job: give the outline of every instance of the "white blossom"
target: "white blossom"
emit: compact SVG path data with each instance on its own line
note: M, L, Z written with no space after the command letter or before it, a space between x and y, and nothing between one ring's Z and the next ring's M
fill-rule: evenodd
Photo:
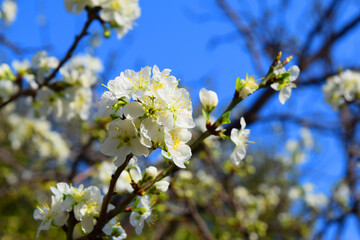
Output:
M146 168L144 173L146 177L147 176L148 176L152 178L156 177L157 173L157 168L153 166L150 166Z
M63 103L58 94L52 90L48 88L44 87L37 92L36 96L35 101L38 102L39 106L38 108L40 116L45 117L49 115L50 115L53 111L56 117L61 117L63 113Z
M21 148L25 149L29 149L29 152L25 152L32 157L41 158L54 158L62 163L69 157L70 153L69 147L66 141L62 137L59 132L51 130L51 125L49 121L42 119L29 118L20 116L16 114L12 114L8 116L8 122L11 128L9 131L8 137L11 143L11 147L15 150L17 150Z
M93 7L98 6L103 2L105 2L105 0L65 0L65 6L67 11L71 13L76 12L77 14L81 13L86 6Z
M36 238L40 237L39 236L40 231L44 230L48 230L51 225L52 221L56 226L61 226L65 224L67 220L68 216L68 213L61 210L62 199L61 201L61 199L54 196L52 196L51 201L52 199L51 206L50 208L46 203L45 205L40 207L38 206L36 210L34 212L33 216L35 220L41 220L42 222L39 227L38 230Z
M13 0L4 0L2 3L0 11L0 19L2 19L7 23L5 24L10 24L15 20L17 12L17 5L15 1Z
M168 69L161 71L154 65L151 76L151 67L144 67L138 72L130 70L126 70L113 80L109 81L106 87L110 90L104 93L100 101L100 108L99 112L102 117L110 116L115 119L116 123L121 125L123 121L129 121L133 124L131 132L135 144L141 143L132 149L133 142L126 144L126 148L121 147L125 144L117 142L125 137L118 130L115 134L113 128L109 127L109 134L111 137L106 140L103 146L109 149L102 152L110 156L124 156L119 153L114 152L126 150L126 154L132 152L135 156L146 155L154 148L161 148L165 154L167 158L172 159L179 166L185 167L183 163L191 158L191 148L185 144L191 139L191 134L187 129L195 126L192 116L192 109L191 100L188 93L185 89L177 87L178 81L175 77L170 75L170 70ZM141 154L135 153L136 149L141 150ZM122 163L122 157L118 164Z
M290 67L288 71L287 71L283 68L279 69L274 72L276 75L282 74L286 72L290 73L290 76L282 81L281 83L277 82L270 85L274 90L279 91L280 91L279 96L279 101L283 104L289 99L291 94L292 88L297 87L294 83L298 77L300 72L300 70L298 66L294 65L295 66Z
M69 99L68 106L66 114L66 119L71 119L75 117L75 116L79 116L81 120L87 120L90 114L90 111L92 103L92 93L90 88L82 87L71 87L73 88L68 88L65 90L65 94Z
M138 0L106 0L101 5L100 17L105 21L110 23L115 29L117 33L118 38L122 37L125 34L130 30L131 30L133 25L133 21L140 16L140 10Z
M152 205L150 205L150 200L149 196L145 196L139 197L139 203L136 208L130 215L130 223L134 228L135 226L135 231L139 236L142 232L142 230L144 226L144 222L150 223L150 225L153 221L152 212Z
M113 240L122 240L127 238L127 235L125 231L121 226L120 223L115 219L117 218L113 218L104 226L102 230L107 236L111 236Z
M9 99L11 96L18 92L18 86L13 81L5 80L0 79L0 99L1 101L5 101Z
M200 100L203 107L207 112L211 112L217 105L218 103L218 99L217 95L214 91L208 90L207 90L204 88L202 88L199 93Z
M149 151L147 147L141 144L137 129L135 128L134 123L130 120L126 120L116 119L110 123L109 128L109 135L101 146L100 151L108 156L116 156L115 165L120 166L124 162L127 155L131 153L137 156L143 155L146 156L148 155Z
M255 79L253 76L249 77L247 73L246 75L246 79L241 79L240 82L241 87L239 91L239 95L242 99L246 99L247 97L258 89L258 85L255 81Z
M155 189L161 192L166 192L168 189L170 184L169 182L165 180L162 180L157 182L153 185L157 188Z
M188 130L184 128L175 128L170 131L166 132L165 133L165 141L168 153L171 155L165 157L172 158L174 162L177 166L181 168L185 168L184 162L188 161L191 157L192 153L191 152L191 148L186 144L191 138L191 132Z
M31 65L32 67L36 72L36 81L39 83L43 83L45 76L45 75L49 73L51 69L55 69L58 65L59 64L59 60L57 58L53 57L48 57L46 51L40 51L35 54L31 61Z
M231 138L232 142L236 145L231 155L230 156L231 161L236 164L239 164L241 160L245 158L247 145L250 132L250 130L249 129L245 129L246 125L244 118L241 118L240 122L241 126L241 130L235 129L235 128L231 130Z
M341 107L345 102L345 101L350 102L356 101L356 100L360 99L360 73L355 71L345 70L339 74L334 76L329 77L326 82L322 89L325 95L325 100L331 105L333 109L337 109Z

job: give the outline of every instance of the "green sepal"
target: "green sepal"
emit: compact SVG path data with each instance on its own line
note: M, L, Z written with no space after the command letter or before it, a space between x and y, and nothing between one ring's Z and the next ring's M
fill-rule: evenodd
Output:
M229 118L230 118L230 113L232 112L228 111L226 112L220 117L219 121L221 125L226 124L232 123L231 122Z
M188 167L190 165L190 161L185 161L187 162L184 162L185 167Z
M122 117L117 114L113 113L114 114L110 114L110 116L112 119L113 120L120 118Z
M278 75L278 78L282 79L281 80L281 81L285 81L289 79L291 75L289 72L285 72L283 73Z
M207 122L209 121L209 114L210 116L209 112L208 112L204 109L202 109L202 113L204 117L206 123Z
M243 80L242 82L239 76L236 80L236 91L239 92L240 92L241 88L242 90L243 84Z
M222 130L222 132L221 134L220 132L220 137L223 139L231 140L232 139L228 136L224 134L223 133L224 132L227 130Z
M118 102L112 106L112 109L115 110L116 113L120 108L125 106L127 103L125 100L125 97L121 97L123 98L118 99Z
M134 208L136 208L140 201L140 200L141 199L137 198L132 206Z

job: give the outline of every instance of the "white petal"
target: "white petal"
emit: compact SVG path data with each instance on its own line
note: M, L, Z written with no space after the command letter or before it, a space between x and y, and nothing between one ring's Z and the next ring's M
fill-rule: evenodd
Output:
M140 128L140 131L146 138L151 139L155 136L156 136L159 128L158 124L150 118L146 118L146 119L142 121Z
M231 131L231 133L230 137L232 142L237 145L240 144L241 144L241 142L238 136L239 136L239 130L235 128L234 127Z
M279 87L279 83L275 82L277 83L274 83L270 85L271 87L272 88L277 91L279 90L278 87Z
M147 147L141 144L141 143L139 138L135 138L131 140L131 148L132 152L135 156L139 156L142 155L147 156L149 153L149 151Z
M145 112L143 108L141 103L136 101L134 101L125 105L124 108L123 112L126 118L132 120L142 116Z
M82 219L81 223L82 227L82 230L87 233L92 231L94 227L94 225L93 216L91 215L85 215Z
M291 81L295 81L298 77L300 73L300 70L298 66L297 65L293 65L295 66L290 67L288 71L291 75L290 79Z
M282 104L283 104L287 101L286 100L290 98L291 93L292 89L290 85L285 86L283 89L282 88L279 94L279 99Z
M242 131L244 128L245 130L246 124L244 117L243 116L240 120L241 127Z
M111 137L107 137L103 144L100 146L100 150L104 155L111 156L115 156L117 149L118 148L116 148L119 142L119 141L114 139Z
M134 227L137 225L139 220L135 219L139 216L141 216L136 212L131 212L129 220L131 225Z

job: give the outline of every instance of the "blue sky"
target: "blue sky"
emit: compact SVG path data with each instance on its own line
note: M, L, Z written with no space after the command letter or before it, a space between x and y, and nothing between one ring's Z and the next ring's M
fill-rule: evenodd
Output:
M149 66L158 65L160 69L167 68L172 69L172 74L181 80L184 85L189 86L194 104L198 103L198 92L201 87L207 86L218 94L222 106L232 99L236 77L245 77L246 73L257 75L242 40L236 40L222 44L213 49L209 48L211 39L233 33L235 30L213 0L180 0L176 1L162 0L142 0L140 3L142 11L141 17L137 20L133 30L122 39L118 40L115 33L108 39L103 38L99 47L94 53L106 63L110 62L113 68L105 68L105 82L115 77L122 71L128 68L138 70L143 66ZM75 34L79 33L86 19L85 12L79 15L67 13L62 0L18 0L19 10L15 23L10 27L2 29L6 37L21 47L41 50L44 46L51 45L50 54L62 58L70 45L73 41ZM302 182L315 182L317 191L328 191L331 184L337 180L344 172L343 160L344 156L339 147L341 143L335 139L333 134L315 132L316 142L322 147L322 152L311 157L304 167L307 171ZM283 106L277 101L277 95L268 103L262 113L264 115L276 113L291 113L312 118L324 117L328 120L338 120L337 115L323 101L323 96L319 91L319 87L312 87L308 89L299 88L294 91L291 99ZM306 9L308 1L291 1L289 8L281 17L277 18L278 23L290 26L290 33L300 35L300 41L303 32L312 26L303 23L312 15ZM338 66L359 65L360 58L354 59L354 52L358 50L359 34L352 33L337 44L334 52L335 62ZM255 124L251 126L253 138L259 145L264 140L263 134L272 134L270 125ZM335 23L336 29L349 20L358 9L354 7L357 2L348 0L349 5L341 10L341 22ZM259 15L257 1L248 1L252 4L234 4L236 8L242 9L242 13ZM0 62L6 62L19 57L1 47ZM287 131L288 136L296 139L299 135L299 128L289 124ZM77 53L83 53L91 37L87 37L81 41ZM90 32L101 32L101 28L98 23L93 23ZM273 1L271 6L281 9L280 1ZM21 56L29 59L34 54L34 50ZM256 96L251 96L245 105L252 103ZM353 229L355 225L348 221L348 229ZM347 234L353 234L355 230L348 230ZM45 21L46 24L41 26L37 23ZM109 58L114 50L117 54ZM230 1L236 3L241 1Z

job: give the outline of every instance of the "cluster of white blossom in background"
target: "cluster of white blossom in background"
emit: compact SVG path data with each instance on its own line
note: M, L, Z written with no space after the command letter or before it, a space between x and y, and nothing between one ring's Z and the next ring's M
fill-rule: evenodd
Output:
M131 153L136 156L142 155L147 156L154 149L161 148L163 156L172 160L178 167L185 168L184 163L189 160L192 154L190 148L186 143L191 139L192 135L188 129L195 126L192 116L192 104L187 90L183 88L178 88L178 81L175 77L170 75L170 69L165 69L161 73L157 66L153 66L152 75L151 77L151 67L144 67L138 72L128 70L121 72L120 76L108 82L108 91L104 92L100 100L100 115L103 117L110 116L114 119L109 126L109 135L101 146L101 150L106 156L116 156L115 165L120 166L124 161L126 156Z
M55 91L48 87L44 87L38 90L35 100L38 110L41 116L46 116L52 113L54 113L57 118L68 120L78 117L83 120L87 120L90 116L90 112L93 100L93 96L91 88L97 81L99 72L101 72L103 68L100 60L89 55L84 55L82 56L77 56L71 59L69 63L60 69L63 87L63 91ZM44 62L51 62L49 59L44 57Z
M141 12L139 7L138 0L65 0L65 4L67 11L71 12L75 12L78 14L83 11L87 7L93 8L100 7L100 18L104 21L109 23L111 28L114 28L119 38L126 34L133 26L133 21L139 17Z
M43 85L50 72L58 66L59 62L55 57L49 57L44 50L35 54L30 63L28 60L18 61L14 61L12 65L14 72L9 65L5 64L0 65L0 101L5 102L19 91L18 81L24 79L27 84L23 85L22 90L31 90L36 91L35 98L33 104L35 113L41 117L47 117L52 113L57 118L61 120L69 120L78 117L82 120L87 120L90 115L93 98L91 87L97 82L98 74L103 69L100 59L87 55L81 55L73 57L68 64L60 68L60 80Z
M53 194L51 198L51 204L49 207L47 204L37 207L33 214L35 219L42 221L38 229L37 238L39 235L40 231L49 229L51 225L58 226L66 226L69 217L69 213L73 212L75 219L80 222L75 227L73 235L76 238L92 231L96 223L96 219L99 215L103 198L100 189L95 186L91 186L86 188L82 185L77 188L62 182L57 184L56 188L52 187L50 188ZM126 238L126 234L122 227L117 222L115 218L108 223L102 229L104 233L118 240ZM110 204L108 208L108 211L114 208L114 206Z
M325 100L331 105L334 110L338 109L346 102L352 102L356 101L360 99L360 73L355 71L350 70L346 70L336 75L332 76L328 78L325 84L322 89L325 94Z
M64 140L59 132L51 130L51 125L49 121L40 119L25 117L12 113L7 117L7 121L10 126L8 137L12 148L16 150L22 149L23 153L28 148L27 154L28 152L31 156L43 159L53 158L59 161L59 163L64 163L69 156L70 152L69 147L66 141Z
M157 171L156 167L152 166L147 167L143 174L138 164L138 159L135 157L133 157L128 164L126 169L120 175L117 181L116 186L116 191L120 193L131 193L134 189L131 183L135 183L139 185L143 183L156 177L158 171ZM113 162L105 161L98 165L98 170L93 177L94 185L99 186L104 193L106 193L111 179L111 175L116 171L116 167ZM161 192L166 192L169 186L169 177L155 183L155 187L154 191Z
M7 25L11 24L15 19L16 18L17 10L17 4L15 0L4 0L1 5L0 8L0 19L3 19Z

